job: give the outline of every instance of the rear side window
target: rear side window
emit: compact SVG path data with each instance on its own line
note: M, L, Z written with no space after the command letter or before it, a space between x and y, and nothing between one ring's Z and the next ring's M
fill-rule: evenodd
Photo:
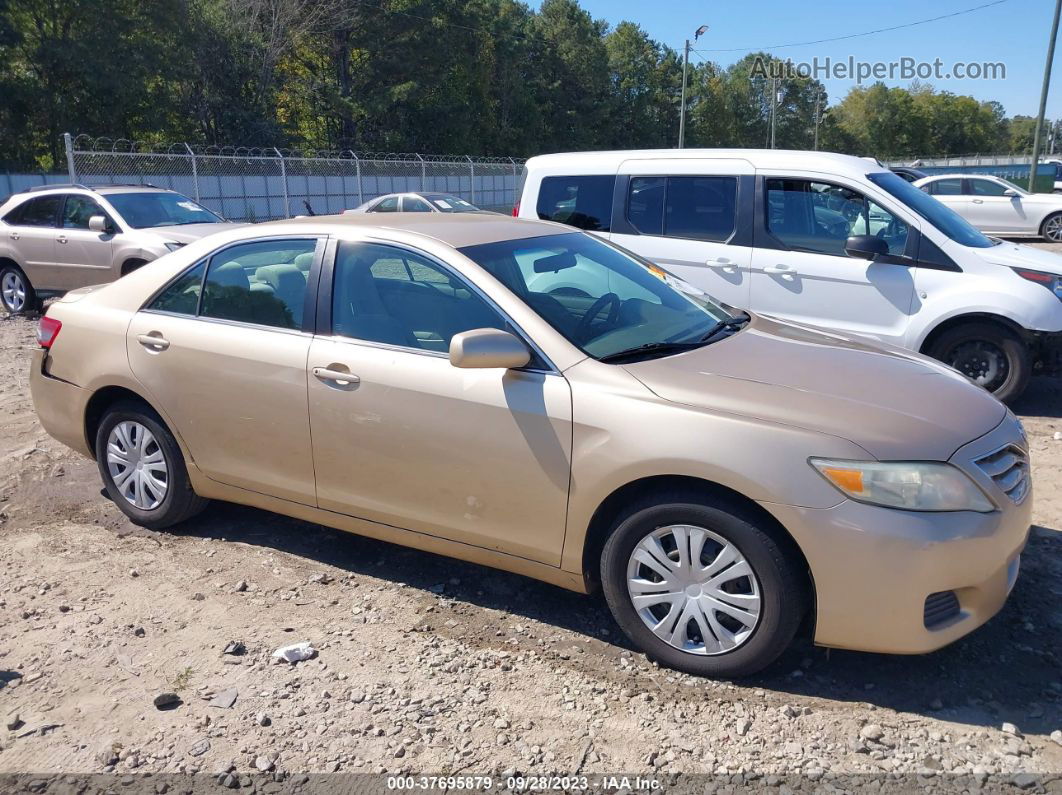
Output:
M7 215L4 220L10 224L41 227L54 227L62 197L57 195L34 198L26 202Z
M932 182L929 186L931 195L962 195L962 179L945 179Z
M540 219L560 222L584 230L606 232L610 231L613 193L616 178L612 175L560 177L554 176L543 178L538 195L537 214Z
M628 198L628 219L639 233L680 238L722 241L729 239L735 229L737 181L735 177L703 176L674 176L670 177L632 177Z
M399 197L389 197L384 199L369 210L375 212L398 212Z

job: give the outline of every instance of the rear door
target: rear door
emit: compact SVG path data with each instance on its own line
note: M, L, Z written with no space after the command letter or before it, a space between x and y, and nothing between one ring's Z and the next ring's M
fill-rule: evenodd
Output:
M5 216L4 221L10 226L4 230L12 247L17 253L32 285L38 289L65 289L61 270L57 271L55 262L56 228L63 197L59 194L30 198Z
M658 159L625 161L621 166L617 196L617 210L612 225L611 240L672 272L721 301L740 308L748 308L750 293L749 269L752 255L748 213L742 211L743 204L751 208L754 169L748 161L736 159L690 160Z
M318 250L317 237L299 237L240 243L225 247L185 272L132 318L126 343L132 372L175 423L201 473L215 481L312 506L316 503L307 399L306 369L315 301L294 258ZM275 289L263 275L277 282L276 273L284 273L284 289ZM310 270L309 283L316 283L319 254Z
M68 289L110 281L120 275L114 271L113 252L114 232L97 232L89 229L89 219L96 214L110 220L109 215L91 197L79 194L67 194L61 211L55 249L56 271L61 275L64 287Z

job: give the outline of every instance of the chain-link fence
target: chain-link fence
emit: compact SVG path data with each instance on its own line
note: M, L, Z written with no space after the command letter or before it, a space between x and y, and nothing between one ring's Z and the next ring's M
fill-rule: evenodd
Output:
M154 147L130 141L65 135L69 181L88 185L111 184L146 184L171 189L191 197L230 220L261 221L298 215L338 213L386 193L414 191L444 192L459 196L484 209L508 213L516 201L522 161L513 158L395 154L300 152L273 148L197 147L182 143Z

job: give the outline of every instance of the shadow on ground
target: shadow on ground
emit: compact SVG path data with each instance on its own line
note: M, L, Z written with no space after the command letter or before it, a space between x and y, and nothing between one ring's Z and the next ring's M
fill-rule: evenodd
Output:
M970 725L995 726L1010 720L1026 732L1047 733L1057 728L1062 718L1062 613L1058 608L1062 587L1062 532L1036 526L1023 559L1022 573L1006 608L987 625L945 649L923 656L895 656L821 649L801 640L765 673L737 683L741 686L846 702L857 701ZM520 576L337 531L240 506L216 505L182 529L184 534L247 543L275 549L332 566L427 591L443 587L446 595L472 608L491 608L606 642L589 645L586 652L602 656L596 668L604 673L613 667L616 648L631 648L599 595L587 597ZM452 630L456 634L476 632L483 624L474 620Z
M1052 418L1062 418L1062 378L1033 377L1030 381L1026 392L1012 405L1012 409L1018 414L1024 416L1034 416Z

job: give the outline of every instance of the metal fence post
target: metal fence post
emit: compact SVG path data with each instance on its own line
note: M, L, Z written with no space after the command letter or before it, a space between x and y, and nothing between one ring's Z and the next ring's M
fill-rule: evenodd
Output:
M71 183L76 183L77 179L76 170L73 152L73 145L71 133L64 133L63 135L69 178Z
M191 160L191 167L195 200L200 203L200 191L198 178L196 161L194 153L190 146L186 143L183 144Z
M517 174L517 166L515 161L512 157L508 157L512 165L514 182L513 183L513 207L515 208L520 199L519 190L519 180Z
M466 156L466 158L469 162L470 166L470 200L472 204L476 204L475 191L475 170L474 163L470 157Z
M425 162L419 153L415 153L417 158L421 165L421 184L420 188L421 192L427 191L426 178L426 167Z
M282 154L275 146L273 149L280 161L281 174L282 182L285 217L291 218L289 203L288 187L286 176L286 169L284 156Z
M356 166L356 175L358 194L359 206L364 203L362 185L362 179L360 161L356 153L352 152Z

